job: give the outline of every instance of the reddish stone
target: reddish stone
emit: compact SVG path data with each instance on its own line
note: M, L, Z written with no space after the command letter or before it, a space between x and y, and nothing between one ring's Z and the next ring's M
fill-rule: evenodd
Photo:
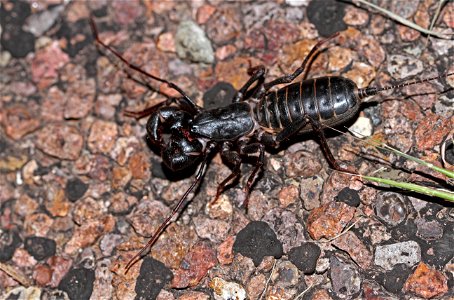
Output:
M47 285L51 281L52 277L52 273L53 273L50 267L46 265L42 264L38 264L35 268L33 272L33 278L38 285L43 287Z
M343 19L344 21L347 25L358 26L364 25L368 22L369 18L369 14L365 10L357 8L353 6L347 6L345 9L345 15Z
M39 204L31 198L25 193L23 193L15 203L14 206L14 212L18 214L23 217L33 212L38 208ZM0 189L3 193L3 189L1 186ZM2 202L1 200L0 203Z
M422 34L418 31L407 26L403 25L397 24L397 27L400 38L404 41L416 41L421 35Z
M443 139L454 127L454 116L444 119L432 113L427 113L425 118L420 121L415 131L415 135L416 147L419 151L434 149L435 146L440 145Z
M196 19L198 24L205 24L210 18L216 10L216 7L209 4L204 4L197 9Z
M40 90L47 88L58 80L58 73L59 69L65 65L69 60L68 55L62 51L57 41L54 41L44 48L37 51L36 54L31 63L31 71L32 79L37 85Z
M259 299L259 296L262 294L266 284L267 279L264 274L259 274L252 277L251 278L246 286L247 294L250 298L251 299Z
M84 199L77 201L74 207L73 212L73 219L76 224L82 225L90 221L95 219L99 219L104 214L105 210L101 201L98 201L90 197L83 198Z
M230 41L235 38L241 33L242 29L240 15L235 8L231 7L223 7L218 9L206 24L207 28L206 30L208 36L214 43L219 44L224 44Z
M133 196L127 195L126 194L122 192L118 192L110 198L110 202L109 211L115 214L116 213L124 213L128 211L129 211L130 207L133 205L137 203L137 198Z
M356 209L342 202L331 202L313 210L310 214L307 220L307 229L310 235L313 239L318 240L324 237L329 239L338 235L353 217L355 210Z
M443 21L448 27L453 28L454 28L454 3L450 2L448 2L444 7L443 11L442 12L442 19Z
M161 34L158 37L157 43L156 45L158 49L165 52L169 52L174 53L176 52L175 39L174 35L172 33L168 32Z
M41 115L44 120L49 121L59 121L63 120L63 108L65 104L66 100L65 94L56 86L52 86L48 91L46 97L44 97L42 104Z
M0 120L3 125L5 129L5 133L14 140L18 140L25 135L34 131L40 126L40 121L36 115L37 108L33 105L15 104L4 109L3 113L0 113Z
M125 167L114 167L112 170L112 188L115 190L124 188L129 181L131 180L132 176L132 175L129 169Z
M218 61L221 61L234 54L237 50L238 49L234 46L230 44L223 46L216 49L215 55Z
M311 300L330 300L332 299L330 295L327 290L321 290L321 289L314 292L313 292Z
M171 284L172 288L183 288L196 286L200 281L207 273L211 268L215 266L217 262L215 250L207 244L202 242L195 245L185 257L179 269L174 272L174 277Z
M34 235L42 237L46 237L46 236L48 232L51 228L53 223L53 219L50 218L47 214L41 213L34 213L36 214L31 214L26 216L24 222L24 226L26 235Z
M71 207L71 203L66 199L65 194L63 189L61 188L51 187L48 192L48 197L51 199L48 199L45 203L46 208L52 216L57 217L63 217L67 215Z
M427 299L439 296L444 294L448 291L447 278L443 273L435 269L428 266L422 262L421 262L415 270L410 276L405 283L403 287L404 291L413 293L423 298Z
M210 295L207 294L202 292L193 291L189 291L184 293L176 299L181 300L208 300L210 299Z
M71 238L65 246L65 253L72 254L76 251L91 245L103 234L112 231L115 225L115 220L113 216L108 215L103 218L92 220L88 223L86 223L79 227L76 227L73 234Z
M373 255L361 240L352 232L348 231L332 242L336 247L347 252L350 256L360 267L364 269L368 269L372 263Z
M150 237L158 228L170 212L170 209L161 202L157 201L146 200L142 200L135 208L127 217L128 221L137 233L142 236Z
M352 61L355 56L355 54L349 49L337 46L331 47L328 50L328 66L330 70L334 71L338 71L342 70L352 63Z
M95 103L95 110L96 114L107 119L112 119L115 115L116 109L120 103L122 99L122 95L120 94L111 94L105 95L101 94L103 95L98 95L98 96Z
M95 81L93 78L87 79L84 78L80 80L69 84L67 88L66 97L66 104L64 110L64 115L65 119L79 119L85 117L91 110L94 104L96 87Z
M134 22L144 13L144 9L139 0L130 0L126 1L118 0L117 1L113 1L112 5L115 21L123 25L127 25Z
M101 120L96 120L92 125L90 130L90 134L88 138L88 146L90 150L94 153L102 153L107 154L112 148L115 142L118 132L117 126L115 123Z
M30 268L36 264L37 263L36 259L32 256L23 248L17 248L14 253L13 258L12 256L12 261L14 265L20 268Z
M145 179L149 178L151 174L150 171L151 168L150 163L149 154L146 153L141 151L142 152L137 152L133 154L130 158L128 162L128 166L130 173L131 171L132 178L137 179Z
M358 62L354 62L350 70L344 74L345 77L352 80L360 88L364 88L369 86L370 82L374 79L376 75L375 70L374 68L364 63Z
M66 274L68 272L72 265L72 261L59 256L53 256L47 260L47 263L50 267L52 271L52 276L51 280L48 284L49 286L54 287L54 288L58 286L61 280Z
M83 144L83 138L79 131L76 127L71 126L64 123L60 124L55 123L49 124L40 130L37 134L36 146L48 155L63 159L74 160L79 157Z
M235 240L234 236L228 236L226 240L219 245L217 251L217 258L221 265L228 265L232 263L234 258L233 247L234 242Z
M285 208L291 204L295 203L299 196L299 191L298 187L292 184L291 184L284 187L279 191L278 198L280 203L280 207Z

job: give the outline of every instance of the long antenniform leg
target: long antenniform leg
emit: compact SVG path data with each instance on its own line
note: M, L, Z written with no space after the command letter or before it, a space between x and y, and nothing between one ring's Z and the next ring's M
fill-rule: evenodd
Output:
M126 270L125 273L126 274L132 266L144 256L148 253L153 245L171 222L171 220L184 204L187 197L194 189L200 182L206 171L209 157L212 150L215 148L216 144L213 143L208 145L204 152L204 158L195 177L194 181L165 220L156 231L147 243L137 254L133 256L125 267Z
M265 91L267 91L272 87L279 84L283 84L292 82L298 76L305 71L308 63L315 53L321 46L321 45L338 36L339 34L340 33L336 33L331 36L325 39L318 42L310 51L303 61L300 67L297 69L291 74L287 74L269 82L264 84Z
M179 86L174 83L161 78L154 75L133 64L128 61L116 50L102 41L99 37L98 30L94 21L92 17L89 20L94 37L97 44L101 46L117 57L119 59L127 66L143 75L148 77L152 79L166 84L171 88L179 92L182 96L182 98L172 98L173 100L184 101L187 106L191 109L193 113L197 113L201 111L201 108L197 105L194 102ZM146 116L150 114L158 108L166 105L166 100L164 102L143 111L134 113L135 112L128 112L127 115L137 118L141 118Z

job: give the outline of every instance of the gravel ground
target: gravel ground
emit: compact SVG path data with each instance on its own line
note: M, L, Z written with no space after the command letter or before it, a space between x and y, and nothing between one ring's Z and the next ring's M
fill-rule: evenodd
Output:
M425 36L367 9L332 0L221 1L215 0L185 1L71 1L53 0L23 1L1 0L0 108L0 299L430 299L454 299L454 207L447 202L372 184L331 169L320 148L317 136L300 135L276 149L267 149L264 170L252 188L247 211L242 206L247 179L254 166L252 157L241 168L242 176L225 189L215 205L207 205L216 195L217 185L231 173L218 153L211 159L206 175L178 218L165 231L146 257L140 260L125 274L125 264L141 249L193 182L196 166L174 173L164 166L158 150L146 144L146 118L139 120L126 116L124 111L139 111L179 94L168 86L135 73L105 49L97 48L89 23L90 13L98 28L100 39L121 53L131 63L152 74L174 82L201 107L208 108L226 106L249 77L247 70L250 66L265 65L267 82L295 70L316 42L340 31L339 35L323 45L306 74L307 78L338 74L354 81L360 87L382 87L413 79L433 77L454 70L454 42ZM375 95L346 126L434 164L453 170L452 142L443 164L440 145L454 134L453 100L454 76ZM352 137L327 130L328 142L335 157L346 167L358 173L452 188L441 175L360 142ZM427 29L437 8L438 1L373 1ZM454 29L454 2L444 5L433 30L452 34Z

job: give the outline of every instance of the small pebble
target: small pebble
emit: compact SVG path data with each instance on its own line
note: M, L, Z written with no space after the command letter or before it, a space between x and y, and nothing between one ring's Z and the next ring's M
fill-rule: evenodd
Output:
M404 291L416 294L418 296L428 299L440 296L448 292L447 277L441 272L421 262L415 270L410 276L407 280L404 285Z
M22 242L21 238L20 237L16 231L4 230L3 229L0 233L0 262L6 262L10 260L13 256L15 251L19 246Z
M359 292L361 288L361 284L362 280L359 272L357 268L354 264L346 262L335 256L330 257L330 276L334 294L341 298L349 298L355 296Z
M291 262L300 270L305 274L311 274L315 272L317 261L321 253L320 247L314 243L303 243L299 246L291 249L288 253L288 257Z
M256 267L260 264L265 256L273 256L277 259L283 255L283 250L281 242L277 238L275 233L267 223L259 221L252 221L238 233L232 250L252 259Z
M348 253L354 262L358 264L362 269L368 269L372 264L373 258L373 254L369 250L364 243L356 234L351 231L348 231L332 242L333 245L342 250Z
M369 118L360 116L355 122L352 126L349 127L349 131L354 135L357 137L361 138L368 137L372 136L373 130L372 120Z
M194 62L201 62L210 64L214 62L214 54L213 49L209 40L206 36L204 31L195 23L191 21L182 21L179 26L175 38L176 50L179 57L183 59L188 59Z
M314 175L314 176L306 178L301 179L300 184L300 198L302 199L304 208L309 211L314 209L320 206L320 195L322 191L324 181L322 177L318 175Z
M37 260L43 260L56 254L56 243L54 240L42 237L27 237L24 242L24 246L28 253L33 256Z
M392 244L377 246L375 252L374 260L374 264L383 268L387 270L391 270L398 264L405 264L408 266L412 266L420 262L421 258L421 249L418 243L414 241L406 241Z
M312 210L307 220L307 229L310 235L313 239L318 240L322 238L331 238L335 236L340 233L343 229L353 217L355 210L354 208L344 203L340 202L331 202L313 210Z
M89 299L93 291L93 284L95 277L95 271L83 268L73 268L63 277L58 287L61 290L65 291L69 296L71 300L76 299L80 300Z
M360 197L358 193L358 191L345 187L346 188L342 189L336 197L337 201L343 202L352 207L358 207L360 204Z
M174 277L171 284L172 288L179 288L194 287L206 276L207 272L217 264L216 254L214 249L207 243L202 242L195 245L189 252L181 263L180 268L174 271Z
M345 10L346 4L339 2L330 0L328 1L311 1L307 7L307 15L311 23L314 24L318 31L321 36L326 37L330 36L334 33L344 31L347 27L343 20L345 16Z
M111 150L115 143L118 132L118 129L116 124L112 122L104 121L100 120L96 120L91 126L90 133L88 139L88 148L94 153L101 153L108 154L110 150Z
M88 189L89 185L83 182L83 181L76 177L67 181L65 188L65 195L70 202L75 202L81 198L82 198L85 193Z
M135 286L135 291L138 299L155 299L158 295L160 291L167 283L171 282L173 275L171 271L161 262L150 257L145 257L141 265L140 269L140 273L137 279Z
M238 300L244 300L247 298L245 289L240 285L238 283L226 281L218 277L214 277L209 283L209 287L214 290L214 293L222 298L222 299L227 300L233 299Z
M72 160L76 160L79 156L83 146L84 140L78 128L62 123L50 123L37 132L36 146L41 150L47 154L61 159Z

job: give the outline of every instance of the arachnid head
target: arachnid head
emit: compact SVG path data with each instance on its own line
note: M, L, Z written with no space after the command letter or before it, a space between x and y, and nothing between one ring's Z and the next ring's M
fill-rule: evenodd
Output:
M201 156L203 149L203 145L197 138L191 139L183 134L172 134L169 138L167 145L162 150L161 154L163 161L171 170L176 171L184 169L194 164L198 161Z

